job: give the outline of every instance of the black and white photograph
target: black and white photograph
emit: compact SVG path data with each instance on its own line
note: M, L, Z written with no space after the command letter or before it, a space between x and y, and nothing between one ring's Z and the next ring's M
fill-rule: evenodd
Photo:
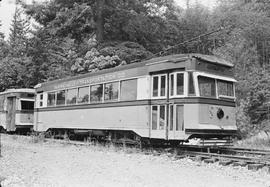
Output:
M0 0L0 187L270 187L270 0Z

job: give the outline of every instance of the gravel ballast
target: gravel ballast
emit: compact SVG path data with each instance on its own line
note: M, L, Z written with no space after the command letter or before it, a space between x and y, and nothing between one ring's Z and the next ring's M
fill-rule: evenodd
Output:
M228 187L242 187L270 187L270 176L267 170L261 169L257 171L251 171L244 167L222 166L217 163L212 164L208 164L201 162L196 162L186 158L178 160L164 155L156 156L143 154L143 153L130 150L119 149L114 147L91 146L77 146L53 141L45 142L36 142L30 137L25 137L6 135L1 134L1 139L2 145L0 163L0 179L2 187L11 187L16 186L20 187L43 186L67 187L86 186L118 186L116 187L127 186L133 187L142 186L151 186L155 187L160 186L164 187L169 186L175 187L179 186L192 187L217 187L221 186Z

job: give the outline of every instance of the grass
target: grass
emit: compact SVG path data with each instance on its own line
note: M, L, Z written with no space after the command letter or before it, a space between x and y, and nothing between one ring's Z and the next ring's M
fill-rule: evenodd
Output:
M270 134L267 133L262 131L262 132L259 133L251 137L241 140L236 141L234 145L237 147L242 147L246 148L259 149L270 150Z

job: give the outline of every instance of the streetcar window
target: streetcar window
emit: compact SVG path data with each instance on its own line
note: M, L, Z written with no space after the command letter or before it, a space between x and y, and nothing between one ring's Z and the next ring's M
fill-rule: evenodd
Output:
M82 87L78 89L78 103L88 103L89 101L89 87Z
M152 130L157 130L157 123L158 117L157 119L158 113L158 107L156 106L152 106Z
M177 73L177 81L176 79L177 85L177 93L176 91L177 95L183 95L184 93L184 74L183 73L179 73L178 75Z
M160 112L159 117L159 130L164 130L165 124L165 106L163 105L161 105L160 108L159 114Z
M115 82L111 83L106 83L105 86L104 93L105 91L104 95L104 99L107 101L111 101L118 100L118 96L119 82Z
M227 96L233 97L234 96L233 83L231 82L220 80L218 80L218 95Z
M33 110L34 108L34 101L25 101L21 100L21 110Z
M42 107L43 105L43 94L40 94L39 97L39 106Z
M162 76L161 77L161 84L160 82L161 86L160 91L160 96L165 96L166 90L166 76L164 75Z
M157 76L153 77L153 95L154 97L158 96L158 90L159 78L160 77Z
M90 102L102 102L103 94L103 84L97 84L99 85L94 85L90 87Z
M174 74L171 74L170 77L170 95L173 96L174 94Z
M76 104L77 96L78 89L76 87L75 89L71 89L67 90L67 95L66 96L67 98L66 99L67 105Z
M155 97L162 97L166 96L166 90L167 86L166 85L167 81L166 79L166 75L155 75L157 76L153 76L152 81L152 96Z
M58 91L56 95L57 95L56 98L56 105L65 105L65 90L60 90L62 91Z
M189 79L188 88L188 95L192 95L190 96L195 95L195 91L193 78L193 74L194 73L190 72L188 74Z
M0 96L0 111L3 111L4 109L4 105L5 97L4 96Z
M52 93L48 93L47 107L48 106L55 106L56 99L55 94L55 92L50 92Z
M121 101L132 100L136 100L137 96L137 79L131 79L133 80L129 80L121 81L121 87L120 92L121 90L120 99Z
M209 97L216 97L216 92L215 79L207 77L202 76L198 76L198 80L200 93L200 96Z

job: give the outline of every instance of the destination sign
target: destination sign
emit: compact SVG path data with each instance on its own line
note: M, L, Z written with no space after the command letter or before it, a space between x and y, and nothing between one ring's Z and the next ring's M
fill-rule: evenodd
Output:
M82 85L86 85L98 83L111 81L121 79L126 77L126 73L124 72L117 72L119 73L114 73L101 75L97 76L90 77L74 80L69 81L61 83L54 85L54 88L55 90L68 88L71 87L81 86Z

